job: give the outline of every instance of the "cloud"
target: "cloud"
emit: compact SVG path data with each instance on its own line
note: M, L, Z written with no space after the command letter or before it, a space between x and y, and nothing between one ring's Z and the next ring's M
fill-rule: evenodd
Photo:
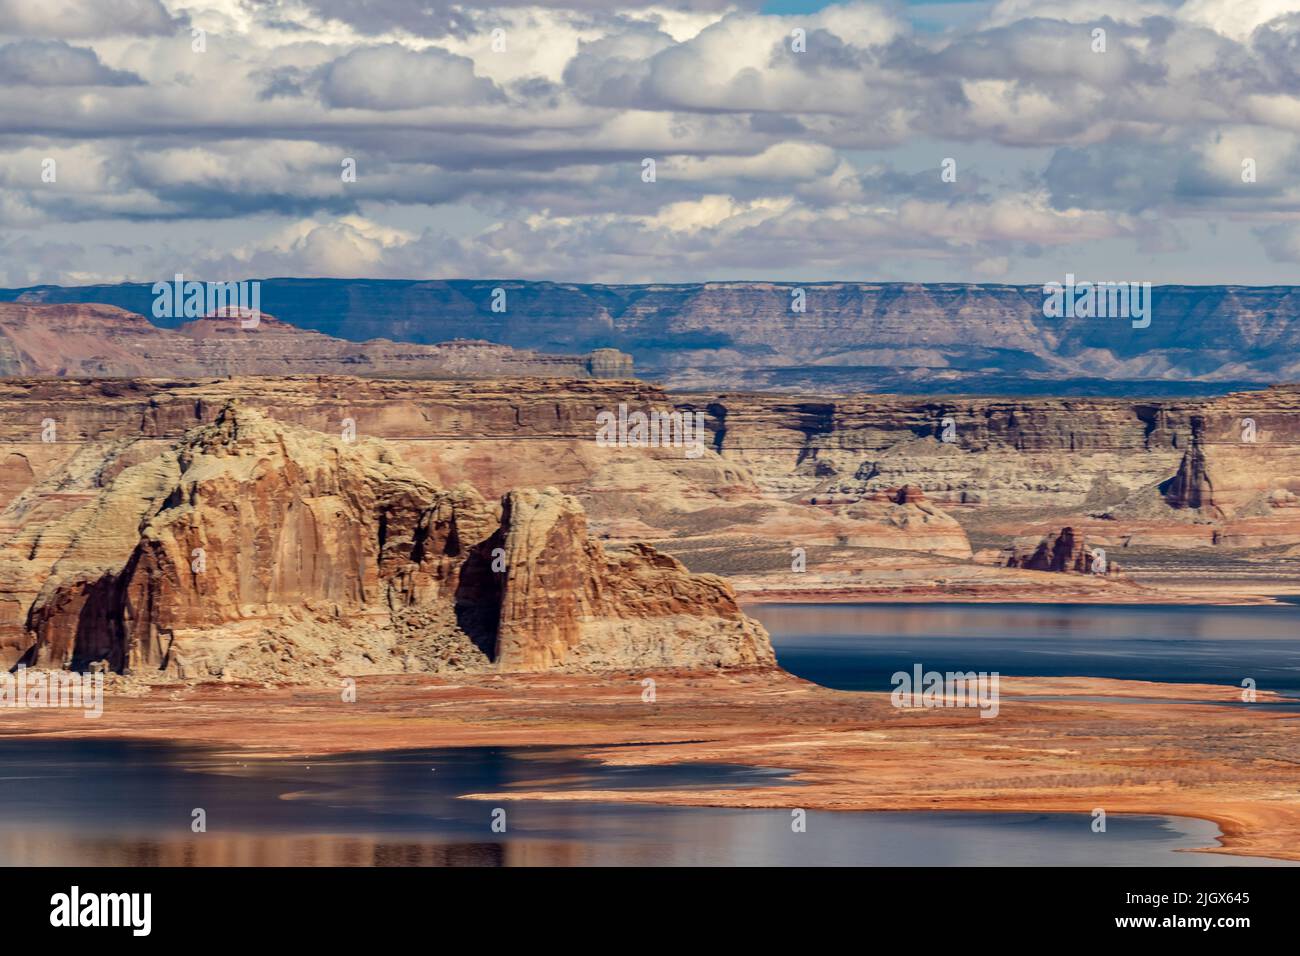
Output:
M184 21L169 14L160 0L41 0L0 0L0 33L7 35L75 39L129 35L146 36L169 34Z
M6 287L19 288L45 283L52 274L69 279L82 273L86 250L83 246L70 242L44 242L27 236L18 236L8 241L0 237L0 280Z
M103 64L93 50L72 46L62 41L25 40L0 46L0 86L122 86L143 84L141 78L129 72L110 69Z
M1244 40L1260 26L1295 12L1294 0L1187 0L1177 12L1180 18L1205 26L1218 33L1237 40Z
M1113 142L1086 147L1065 147L1055 151L1042 176L1055 208L1123 209L1134 213L1153 209L1167 216L1192 216L1213 209L1241 217L1272 216L1287 212L1300 213L1300 135L1236 125L1223 127L1202 135L1182 135L1167 142L1149 144L1139 151Z
M774 17L731 13L684 42L668 43L663 33L638 30L632 35L582 45L564 76L577 95L599 105L641 108L777 112L807 110L852 113L868 110L881 99L873 87L877 63L873 51L902 34L904 27L884 7L862 4L832 8L804 17ZM794 50L792 32L802 29L807 43L804 52Z
M1116 260L1174 249L1192 224L1237 223L1242 244L1271 242L1285 255L1300 200L1300 14L1269 0L1005 0L937 30L913 29L906 5L847 2L804 14L768 15L751 2L509 2L497 4L208 0L57 0L44 4L1 2L0 48L0 222L19 235L13 274L148 270L176 250L264 274L472 274L667 279L770 270L858 276L877 268L908 274L931 266L954 279L1020 274L1036 256L1087 246ZM40 251L66 238L94 262L78 264ZM120 230L139 238L132 252L105 253ZM191 48L189 23L206 30L206 50ZM957 159L957 181L939 178L944 157ZM58 160L57 182L40 178L45 158ZM339 177L345 156L358 164L355 183ZM657 161L656 182L641 181L641 162ZM1255 160L1256 181L1242 182L1244 159ZM1096 27L1106 29L1105 53L1092 48Z
M1300 263L1300 224L1288 224L1257 227L1255 233L1269 257L1273 261L1289 263Z
M309 0L304 5L323 20L340 22L369 35L387 34L398 31L422 37L441 38L449 36L465 36L482 28L486 22L500 18L500 11L510 12L512 8L541 9L549 8L591 15L609 12L609 0L510 0L493 4L491 9L478 9L454 0L428 0L415 4L407 0L375 0L362 4L349 0ZM733 0L623 0L618 9L629 11L647 10L660 14L676 11L696 11L720 13L732 8L757 6L757 0L738 3Z
M395 43L383 46L363 48L350 52L326 67L322 84L322 98L329 107L380 110L398 110L425 107L462 107L499 101L503 98L491 81L475 75L473 61L433 47L414 52Z

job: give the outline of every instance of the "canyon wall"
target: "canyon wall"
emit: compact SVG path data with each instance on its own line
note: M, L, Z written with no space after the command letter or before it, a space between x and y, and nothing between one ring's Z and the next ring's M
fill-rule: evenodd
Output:
M1149 328L1134 328L1126 318L1044 317L1042 286L843 282L802 284L807 311L794 311L790 283L720 282L689 284L605 285L499 280L365 280L271 279L262 281L262 308L299 327L354 341L377 338L432 344L463 336L541 352L583 352L608 346L633 354L638 367L676 387L766 387L803 390L1015 393L1059 394L1075 380L1087 380L1092 391L1105 390L1108 382L1145 382L1150 389L1178 391L1196 383L1238 384L1295 381L1300 373L1300 287L1155 286ZM108 303L149 315L153 298L150 284L0 290L0 301ZM497 288L507 293L505 312L491 310ZM1079 278L1138 281L1139 275Z
M1212 568L1222 555L1266 554L1279 574L1289 567L1284 549L1300 549L1300 387L1279 387L1196 400L902 398L897 396L804 397L761 394L673 393L647 383L591 380L400 381L320 376L186 380L0 380L0 540L25 562L54 562L74 537L88 569L103 569L126 559L95 553L94 540L111 540L140 523L152 491L104 508L100 492L127 471L165 483L167 452L237 399L275 421L343 442L379 440L434 489L468 483L493 502L519 489L547 487L572 500L592 538L635 555L636 542L647 542L696 571L722 574L749 595L829 586L844 593L871 588L882 574L928 593L961 593L993 575L1001 588L1039 589L1047 572L1007 566L1013 554L1032 552L1044 536L1070 526L1125 567L1124 581L1089 583L1088 588L1132 588L1147 554L1177 551L1179 573ZM697 447L598 443L597 416L619 409L669 411L704 422ZM22 628L42 580L19 564L0 565L0 621ZM573 644L569 625L543 623L520 610L520 630L547 635L523 657L542 661ZM565 507L546 510L545 526L568 527L578 521ZM108 530L101 536L76 532L90 514ZM584 615L600 605L594 594L574 599ZM88 570L76 587L100 587Z
M689 574L679 562L644 545L611 552L589 537L581 505L555 489L509 491L497 505L465 483L441 490L411 468L381 439L336 437L275 420L232 398L216 409L211 422L186 429L178 438L150 435L112 439L109 455L88 454L84 444L51 470L47 487L28 490L4 512L12 526L0 547L0 665L106 667L114 671L195 679L296 680L331 674L464 670L595 670L627 668L768 666L774 661L764 630L740 612L731 588L719 577Z
M1005 515L1000 528L1023 523L1016 535L1036 537L1070 523L1121 544L1172 547L1258 548L1300 544L1300 387L1278 386L1196 400L950 398L923 400L878 395L816 401L761 395L678 395L678 401L709 410L717 447L727 459L742 464L767 493L815 503L852 501L910 484L958 519L967 530Z
M120 441L174 440L194 425L211 421L226 400L246 396L275 419L336 436L350 425L357 435L389 441L413 467L443 486L467 479L492 496L539 480L594 498L651 486L666 499L715 503L753 499L827 506L850 500L861 502L909 484L942 506L1119 509L1152 508L1170 519L1187 510L1230 515L1261 505L1260 494L1300 491L1300 387L1277 387L1198 400L1046 399L916 399L877 395L817 400L759 394L672 393L645 383L556 380L463 383L376 381L325 376L214 381L0 381L0 490L12 496L76 454L103 455L114 468ZM633 409L676 409L703 415L703 454L691 459L679 448L598 447L596 416L622 404ZM43 441L42 422L55 423L55 441Z
M33 304L0 302L0 376L103 377L332 374L449 379L530 376L631 378L631 358L615 349L598 349L585 356L544 354L457 336L433 345L394 342L382 339L353 342L293 326L265 313L254 321L236 312L191 320L174 329L161 328L141 315L103 304Z

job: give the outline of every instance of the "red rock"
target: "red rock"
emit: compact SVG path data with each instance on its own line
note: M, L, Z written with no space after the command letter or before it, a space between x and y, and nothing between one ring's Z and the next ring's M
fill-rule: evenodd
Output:
M575 500L552 489L511 491L497 507L466 485L440 490L405 465L379 440L348 441L278 422L233 402L209 425L196 428L152 459L124 468L86 508L105 517L89 523L56 562L27 613L27 662L37 666L82 668L102 659L114 670L196 677L303 679L330 673L463 669L532 670L771 665L774 661L765 631L740 612L731 588L719 577L689 574L681 564L647 546L609 554L587 535L585 515Z
M1101 553L1088 545L1084 536L1071 527L1065 527L1060 532L1047 534L1030 554L1013 554L1006 566L1042 571L1057 572L1118 574L1119 566L1107 560L1104 572L1093 572Z
M614 349L598 349L587 356L542 354L479 340L460 340L430 345L376 339L355 342L301 329L263 313L251 324L239 310L223 310L168 330L154 325L145 317L111 306L95 304L40 305L23 303L0 303L0 375L75 377L171 377L308 374L350 374L401 377L482 378L506 375L632 378L632 358Z

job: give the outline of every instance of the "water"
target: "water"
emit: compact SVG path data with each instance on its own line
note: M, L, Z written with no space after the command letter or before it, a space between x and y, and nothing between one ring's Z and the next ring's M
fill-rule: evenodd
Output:
M1106 835L1091 833L1091 817L1084 814L911 812L809 812L806 833L793 833L789 810L750 810L558 801L484 801L460 799L465 793L531 790L746 787L784 774L740 766L606 767L565 748L471 748L253 761L200 748L98 740L46 740L0 737L0 865L1167 865L1171 866L1270 865L1273 861L1176 851L1216 844L1217 826L1188 818L1110 815ZM918 663L935 670L996 670L1005 675L1080 676L1237 685L1249 675L1261 688L1300 697L1300 608L1216 608L910 604L885 605L763 606L753 612L771 631L781 665L805 678L840 689L888 691L890 674ZM195 808L206 813L207 833L190 830ZM492 832L492 813L505 809L507 832Z
M1106 835L1092 834L1088 815L1025 813L808 813L806 833L792 832L790 810L746 810L580 802L458 800L463 793L535 789L743 786L769 780L780 772L725 765L678 767L604 767L563 748L469 748L251 761L198 748L115 741L24 740L0 739L0 860L2 865L390 865L1142 865L1209 866L1233 862L1266 865L1268 861L1175 851L1215 844L1215 825L1185 818L1111 816ZM493 833L491 823L497 806L506 811L506 833ZM190 831L195 808L206 811L207 833Z
M911 670L916 662L936 671L997 671L1004 676L1067 676L1242 686L1243 678L1254 678L1257 688L1300 698L1300 607L1172 607L1168 606L839 604L835 605L767 605L747 609L771 632L780 664L791 672L828 687L849 690L890 691L892 673Z

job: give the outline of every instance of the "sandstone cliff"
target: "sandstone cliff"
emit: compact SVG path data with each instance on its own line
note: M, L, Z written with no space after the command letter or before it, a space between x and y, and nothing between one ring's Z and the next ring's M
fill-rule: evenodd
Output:
M21 578L39 584L4 664L19 656L33 665L85 667L101 661L114 670L197 678L293 679L328 673L502 669L511 670L764 666L774 661L765 632L740 612L731 589L718 577L690 574L676 561L645 546L611 554L588 537L584 513L575 500L556 491L510 491L498 506L467 485L441 490L401 462L384 443L370 438L352 442L267 418L236 401L222 407L211 424L193 428L173 443L136 445L119 468L88 473L70 466L55 481L87 490L63 514L19 527L0 552L0 580L11 603L23 604Z
M438 281L271 279L262 281L263 307L297 326L352 340L379 338L428 344L465 336L543 352L583 352L610 345L633 355L638 367L677 388L764 388L813 392L905 391L919 393L1068 394L1072 380L1084 381L1090 394L1115 383L1141 381L1140 394L1185 394L1188 382L1257 383L1296 381L1300 372L1300 287L1160 286L1153 289L1150 327L1135 330L1126 319L1045 318L1041 285L849 282L806 283L806 312L791 310L791 283L749 282L619 285L487 280ZM109 303L147 314L153 297L148 284L0 290L0 300ZM509 312L491 311L496 288L508 292Z
M1015 587L1114 590L1121 582L1101 575L1043 575L1005 566L1011 545L1031 552L1045 535L1070 526L1124 565L1126 581L1141 584L1152 570L1177 587L1229 571L1272 593L1300 568L1283 550L1300 545L1300 387L1285 386L1196 400L848 397L816 399L762 394L675 394L647 383L582 380L419 382L322 376L205 380L0 380L0 545L37 563L54 561L76 531L69 523L124 469L158 458L197 426L212 423L229 400L243 397L277 420L335 436L351 421L358 436L378 438L434 488L452 488L464 479L495 501L518 487L552 486L580 502L593 537L618 546L643 540L699 571L723 574L743 593L791 591L979 597L984 581L995 579L1007 599ZM681 448L598 447L596 415L620 406L677 409L704 417L703 453L688 459ZM0 560L0 641L19 646L39 576ZM97 521L124 522L136 506L128 501ZM57 426L57 441L44 440L44 422Z
M438 344L414 344L384 340L350 341L296 327L265 313L248 328L239 315L223 314L188 321L173 330L159 327L141 315L103 304L33 304L0 302L0 376L104 377L333 374L452 379L503 376L565 376L579 378L630 378L633 374L631 358L615 349L601 348L586 356L538 353L480 340L466 340L457 332Z

